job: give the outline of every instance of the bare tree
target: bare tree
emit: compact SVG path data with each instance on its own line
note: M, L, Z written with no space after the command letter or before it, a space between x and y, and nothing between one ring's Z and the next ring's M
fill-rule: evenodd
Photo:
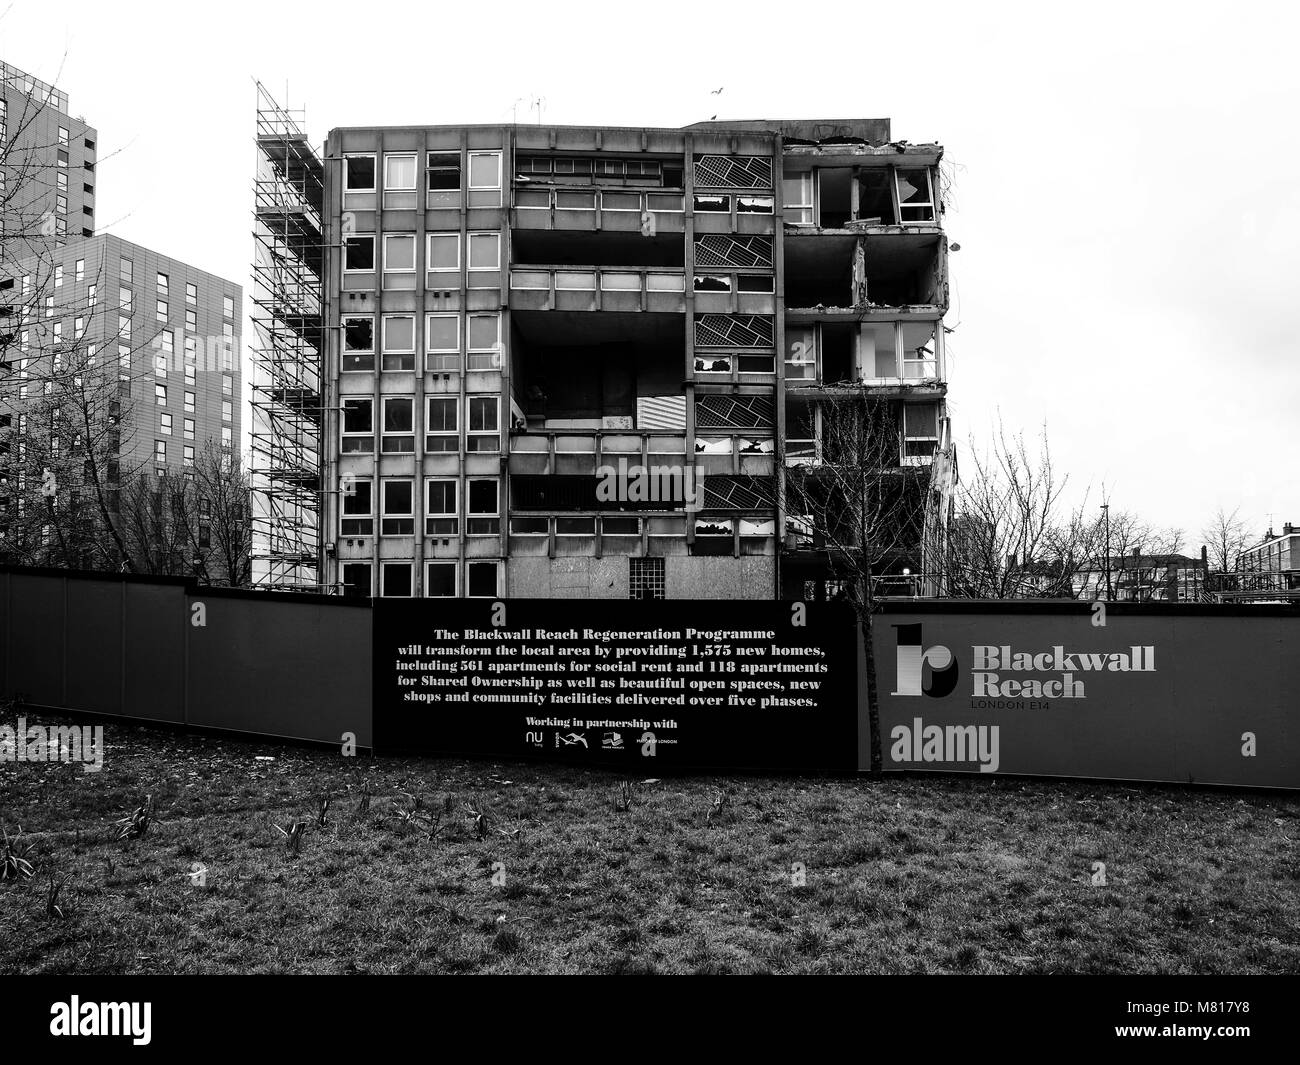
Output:
M900 425L887 403L859 394L823 400L820 405L821 461L791 466L777 482L788 524L801 538L824 551L830 575L854 610L865 645L868 710L872 738L871 771L879 774L882 764L879 723L877 674L873 641L873 620L879 608L878 583L881 575L901 561L916 562L923 531L925 493L928 489L929 469L921 466L900 466Z
M1209 524L1202 531L1202 537L1206 544L1210 568L1223 574L1236 569L1239 555L1250 543L1246 525L1239 515L1239 507L1229 512L1220 504Z
M1098 551L1101 522L1088 513L1087 496L1074 509L1067 509L1064 498L1069 478L1058 471L1052 457L1045 428L1034 447L1027 445L1022 434L1008 435L1000 422L991 448L981 453L972 446L968 469L957 491L956 513L949 530L949 591L956 598L1074 597L1077 573Z

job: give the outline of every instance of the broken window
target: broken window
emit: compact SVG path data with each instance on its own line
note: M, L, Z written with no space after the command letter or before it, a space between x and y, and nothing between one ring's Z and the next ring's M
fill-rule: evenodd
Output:
M895 176L901 223L934 222L935 216L930 170L925 168L904 169L900 168L895 171Z
M369 598L372 593L372 567L370 563L360 562L344 562L341 568L341 582L343 586L343 596L351 598Z
M890 170L885 168L861 170L859 177L859 200L858 219L870 224L881 225L892 225L896 224L892 190L890 186Z
M414 452L413 399L409 397L383 397L383 424L381 450L386 454L408 454Z
M351 192L375 192L376 158L374 154L347 154L345 158L345 190Z
M818 168L818 215L817 224L823 228L841 228L850 220L851 210L851 194L852 170L847 167Z
M729 213L731 200L730 195L714 194L697 194L693 198L693 210L697 213Z
M346 315L342 317L343 345L342 369L346 371L374 371L374 318L369 315Z
M373 399L369 397L351 397L342 400L342 453L347 454L369 454L373 452Z
M899 364L896 343L896 323L890 322L880 323L863 323L860 336L860 360L862 376L868 379L894 379L899 377Z
M346 475L342 478L340 494L342 499L340 531L341 536L373 536L373 485L370 478L360 478Z
M812 172L787 174L783 178L783 202L784 220L787 225L814 225L814 208Z
M905 322L901 324L903 357L903 378L911 380L922 379L931 379L937 377L937 325L932 322Z
M738 195L736 199L736 210L738 214L746 213L759 214L772 214L774 210L774 197L763 195Z
M854 327L847 323L828 323L821 323L820 329L819 346L821 378L824 383L831 384L851 381L856 378L853 365L854 358L853 337Z
M785 407L785 456L811 460L816 455L816 426L815 406L809 403L787 400Z

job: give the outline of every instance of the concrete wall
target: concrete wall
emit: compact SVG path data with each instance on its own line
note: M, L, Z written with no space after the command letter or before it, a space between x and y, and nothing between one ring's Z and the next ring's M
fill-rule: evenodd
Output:
M629 594L629 569L627 556L596 557L511 557L507 567L507 595L517 598L570 598L627 599ZM665 599L773 599L775 590L775 558L771 556L699 556L671 555L665 557Z

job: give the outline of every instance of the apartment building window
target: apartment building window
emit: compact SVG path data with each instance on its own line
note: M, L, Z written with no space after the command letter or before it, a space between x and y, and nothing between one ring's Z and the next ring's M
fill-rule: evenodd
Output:
M814 206L813 173L802 173L786 174L783 179L783 202L784 220L786 224L810 226L814 224Z
M88 306L93 309L97 303L97 284L91 284L88 288Z
M736 197L736 214L772 214L774 210L774 197L767 195L757 195L741 194Z
M427 536L440 537L453 537L458 535L458 515L457 500L459 485L456 479L438 478L426 480L426 505L425 532Z
M167 403L167 386L163 384L155 384L155 399L156 405L165 406Z
M496 232L477 232L468 234L468 267L469 271L500 271L500 234Z
M381 534L386 535L412 535L414 531L414 514L413 503L414 481L410 479L387 478L382 481L382 495Z
M425 447L425 452L455 452L459 450L457 409L458 399L453 396L430 396L426 398L427 409Z
M665 559L660 557L629 558L629 599L640 600L665 599Z
M155 461L160 464L165 464L167 459L167 445L165 440L155 440Z
M59 145L67 147L70 146L70 131L66 127L60 126L58 128L58 141Z
M234 299L230 296L223 296L223 314L226 319L234 319Z
M460 268L460 235L456 233L429 233L427 239L427 262L426 266L428 273L458 273ZM428 284L435 287L459 287L431 279Z
M458 370L460 366L460 340L459 335L460 319L458 314L432 314L426 316L426 369L433 372Z
M372 454L374 449L373 399L368 397L349 397L342 400L342 452L346 454Z
M196 385L196 369L194 365L187 364L184 368L184 380L187 385Z
M223 448L229 450L233 445L233 435L231 426L223 426L221 430L221 440Z
M401 272L413 272L415 268L415 234L385 234L384 239L384 273Z
M370 598L372 594L372 565L367 562L344 562L341 566L341 581L343 588L343 595L348 598Z
M457 593L456 583L457 569L457 563L445 561L430 561L426 563L425 584L424 592L427 597L455 597Z
M342 536L373 536L373 483L371 479L349 476L342 478L341 496L342 500L340 532Z
M186 303L193 306L197 306L198 298L198 289L196 283L186 283Z
M787 325L785 333L787 350L785 361L785 378L789 382L814 381L817 375L817 363L814 327Z
M468 478L467 483L467 534L471 536L488 535L497 535L499 531L499 478Z
M191 309L185 310L185 328L191 332L197 332L197 312Z
M56 212L60 214L66 214L68 209L68 200L66 195L60 194L56 194Z
M500 349L500 315L496 313L487 314L470 314L468 321L467 337L468 343L468 370L491 370L503 368Z
M60 171L56 177L56 186L59 192L67 193L69 189L69 179L67 173Z
M158 271L157 276L156 285L158 293L164 295L168 294L169 288L169 278L167 274Z
M895 172L895 184L900 214L900 223L934 222L935 216L930 170L926 168L905 169L899 167Z
M695 213L730 213L731 207L731 196L724 194L706 194L696 193L693 198L693 209Z
M190 440L195 440L195 420L192 418L185 418L183 421L183 434L185 439Z
M74 338L80 339L85 331L86 321L84 316L76 316L74 319Z
M496 561L470 561L467 565L467 596L472 597L482 597L491 598L499 595L500 563Z
M354 273L373 272L375 268L375 237L371 235L355 235L344 238L344 271Z
M376 158L374 154L350 154L345 154L345 192L375 192Z
M386 154L384 158L386 191L412 191L416 189L417 158L415 154Z
M382 597L409 597L413 595L412 575L413 567L410 561L383 561L381 565Z
M495 207L501 205L501 178L502 156L501 152L470 152L468 156L469 179L468 207Z
M461 157L459 152L429 152L427 156L426 177L426 187L429 192L446 191L458 191L462 188Z
M128 345L118 344L118 351L119 367L124 370L130 370L132 362L132 350Z
M132 260L128 258L122 257L119 264L119 279L124 282L128 283L132 283L133 265Z
M195 448L191 445L183 445L183 465L186 467L193 467L195 464Z
M386 371L409 371L414 369L415 336L414 331L414 317L410 315L387 315L383 317L383 346L382 369Z
M937 448L938 440L938 408L936 404L906 404L903 409L904 417L904 462L931 457Z
M160 322L165 322L168 320L169 310L168 302L163 300L158 300L156 303L156 319Z
M222 420L226 422L233 422L233 405L231 400L222 400Z
M413 397L383 397L383 427L381 437L381 451L386 454L406 454L414 452Z
M160 434L170 437L173 433L173 416L168 413L160 413Z
M344 315L342 319L344 346L342 365L343 371L374 371L374 318L370 315Z
M488 396L470 396L467 400L467 452L495 452L500 450L500 422L499 417L500 397L493 395Z
M234 379L232 375L227 373L222 373L222 393L226 396L233 396Z

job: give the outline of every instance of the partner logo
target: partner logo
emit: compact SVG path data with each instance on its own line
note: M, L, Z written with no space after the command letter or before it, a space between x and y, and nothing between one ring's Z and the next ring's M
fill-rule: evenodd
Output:
M564 747L580 745L584 748L588 748L588 743L584 734L577 732L570 732L566 734L557 732L555 736L555 743L556 747Z
M597 470L596 497L602 502L650 503L655 502L683 505L687 512L697 511L702 506L704 495L703 475L693 466L676 465L650 466L629 463L628 459L620 458L616 465L602 465Z
M606 731L603 736L601 745L603 749L610 750L624 750L624 744L623 738L620 732Z
M942 698L952 693L957 685L959 667L952 652L947 646L939 645L922 648L922 625L917 623L895 625L897 645L897 664L895 696L919 696L923 694L935 698ZM924 669L927 665L931 668L928 683L924 677Z
M104 750L103 726L27 726L25 717L19 717L14 726L0 724L0 763L7 762L51 763L58 762L81 764L84 772L98 772L103 768Z
M50 1033L54 1036L130 1036L134 1045L148 1045L151 1040L151 1003L104 1002L81 1002L79 996L73 995L68 1002L57 1001L51 1005Z

